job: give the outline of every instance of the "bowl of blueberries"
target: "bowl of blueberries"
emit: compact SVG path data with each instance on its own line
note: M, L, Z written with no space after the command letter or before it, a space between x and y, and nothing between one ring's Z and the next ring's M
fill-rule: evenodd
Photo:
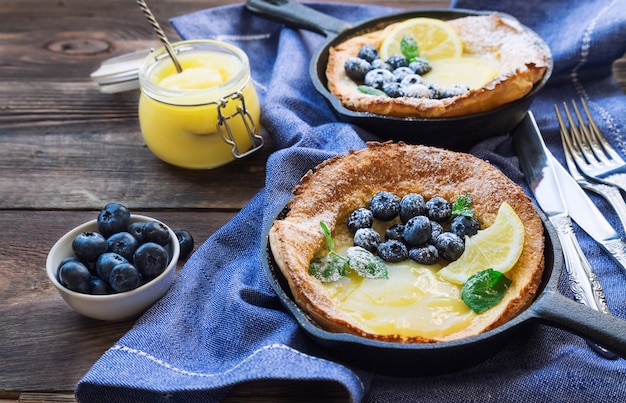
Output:
M78 313L88 317L101 320L118 321L137 317L165 294L172 284L180 257L186 257L193 249L193 239L187 230L173 230L163 223L151 217L133 214L124 205L117 203L109 203L99 213L97 218L73 228L58 240L47 254L46 268L49 279L67 304Z

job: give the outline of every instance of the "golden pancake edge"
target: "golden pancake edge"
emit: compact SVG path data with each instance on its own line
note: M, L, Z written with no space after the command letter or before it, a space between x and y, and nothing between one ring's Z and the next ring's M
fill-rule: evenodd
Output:
M375 340L409 343L427 343L453 340L477 335L507 322L523 311L533 301L542 277L544 265L544 246L543 223L522 188L489 163L474 156L433 147L390 142L382 143L369 142L366 148L328 159L306 174L293 192L294 196L288 203L286 217L274 222L269 234L269 244L276 264L287 281L297 305L320 326L328 331L349 333ZM472 196L474 209L482 229L494 223L500 204L505 201L511 205L524 224L525 240L520 258L507 275L513 282L500 303L482 314L475 315L468 326L443 337L430 338L418 336L407 337L396 334L377 334L341 310L327 294L322 283L308 272L310 260L327 244L319 224L322 220L332 232L336 226L345 225L348 214L356 208L366 207L371 197L379 191L390 191L401 197L412 192L422 194L426 199L439 195L450 201L467 192Z

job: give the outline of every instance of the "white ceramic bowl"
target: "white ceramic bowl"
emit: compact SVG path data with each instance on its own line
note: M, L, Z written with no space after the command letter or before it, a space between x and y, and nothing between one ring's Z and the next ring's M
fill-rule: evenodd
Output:
M165 247L170 257L170 262L164 271L157 277L137 288L129 291L106 295L94 295L75 292L61 285L57 277L58 267L62 259L74 255L72 248L72 240L82 232L97 232L97 220L95 219L74 228L57 241L51 249L47 257L46 268L49 279L59 292L66 303L77 312L85 316L100 320L117 321L133 318L142 313L165 294L171 285L175 274L180 252L179 244L175 233L166 225L170 234L170 243ZM150 217L131 214L131 222L160 221Z

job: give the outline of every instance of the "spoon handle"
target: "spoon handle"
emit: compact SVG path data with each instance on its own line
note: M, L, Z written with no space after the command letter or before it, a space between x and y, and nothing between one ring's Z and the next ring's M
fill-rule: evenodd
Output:
M175 65L177 72L180 73L182 72L182 68L179 61L164 32L157 21L144 0L136 0L138 5L145 15L159 38L163 44Z

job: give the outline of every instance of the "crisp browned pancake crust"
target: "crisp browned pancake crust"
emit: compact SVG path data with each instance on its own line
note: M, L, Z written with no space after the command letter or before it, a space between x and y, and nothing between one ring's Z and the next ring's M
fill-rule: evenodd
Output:
M351 333L374 339L405 342L431 342L469 337L493 328L513 318L529 305L535 296L544 267L544 248L543 225L532 204L521 188L489 163L471 155L424 146L407 145L402 143L369 143L367 148L329 159L304 176L300 185L294 189L294 196L288 205L289 211L284 219L275 221L269 235L271 250L277 264L286 279L299 307L309 314L318 324L329 331ZM471 194L476 215L484 229L495 221L500 204L505 201L512 206L525 226L525 241L521 256L513 269L506 275L512 279L512 285L498 305L475 317L467 328L440 339L427 339L420 337L407 338L392 334L373 334L339 309L327 295L322 284L308 272L309 262L319 250L325 246L325 240L319 226L320 221L325 222L331 231L338 225L346 225L347 215L356 208L367 206L372 195L383 190L393 192L400 197L411 192L421 193L426 199L438 195L451 200L467 192Z
M500 74L481 88L472 90L460 96L442 99L432 99L403 97L395 98L367 95L357 89L358 84L346 75L344 67L345 61L350 57L356 56L362 45L369 44L378 48L393 25L389 26L382 30L351 38L330 50L326 73L329 91L339 99L346 108L353 110L402 117L419 117L426 118L459 116L482 112L489 110L521 98L531 91L535 83L541 80L551 61L551 54L544 43L512 19L504 19L496 13L487 16L479 16L465 17L448 21L456 31L464 47L464 56L479 58L487 62Z

